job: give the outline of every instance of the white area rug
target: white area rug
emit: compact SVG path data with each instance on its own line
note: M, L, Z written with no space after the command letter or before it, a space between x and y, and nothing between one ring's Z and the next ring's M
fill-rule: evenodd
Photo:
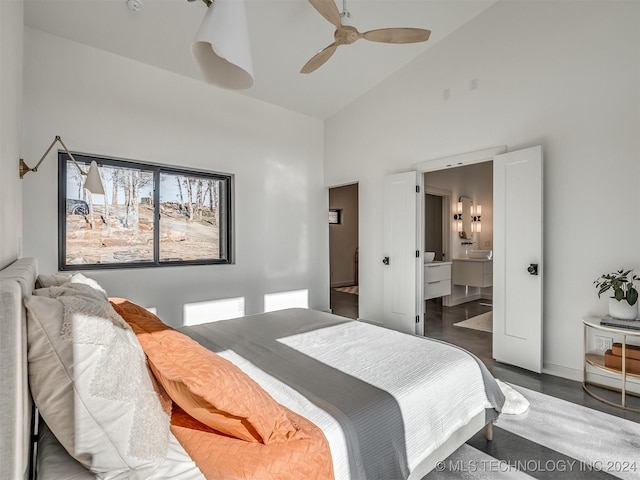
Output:
M488 332L492 333L492 329L493 319L492 312L486 312L463 321L455 323L454 326L466 328Z
M505 462L499 460L469 445L464 444L444 461L439 463L423 480L535 480L534 477L522 472Z
M531 479L537 476L536 471L548 474L542 478L564 478L564 471L558 470L553 473L552 468L566 467L567 478L580 478L579 471L589 472L590 465L595 475L584 474L584 478L607 478L607 474L620 479L640 479L638 452L640 451L640 424L518 386L509 384L515 391L519 392L530 403L529 410L519 415L500 415L495 426L571 458L549 463L542 459L538 467L535 452L530 452L526 466L530 471L518 471L515 467L518 459L501 461L469 445L465 444L427 475L423 480L520 480Z
M624 479L640 479L639 453L640 449L640 424L572 403L517 386L512 385L514 389L520 392L530 403L530 409L520 416L501 415L495 425L536 443L540 444L616 477Z
M356 285L357 286L337 287L333 288L333 290L346 293L358 295L359 291L359 287Z

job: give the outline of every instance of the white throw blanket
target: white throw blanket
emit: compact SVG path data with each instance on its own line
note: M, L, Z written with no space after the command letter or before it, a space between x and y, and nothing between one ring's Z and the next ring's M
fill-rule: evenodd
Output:
M505 396L505 402L502 408L502 414L517 415L521 414L527 411L530 405L530 404L524 396L509 385L497 379L496 381Z

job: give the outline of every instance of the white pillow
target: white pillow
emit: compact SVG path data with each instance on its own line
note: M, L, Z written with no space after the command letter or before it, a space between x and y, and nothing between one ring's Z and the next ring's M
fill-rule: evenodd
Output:
M69 283L59 287L36 290L35 295L25 298L27 313L29 376L31 390L37 407L54 434L69 453L101 479L147 479L161 465L166 455L169 435L169 417L162 409L147 372L144 354L133 332L109 304L104 293L86 285Z

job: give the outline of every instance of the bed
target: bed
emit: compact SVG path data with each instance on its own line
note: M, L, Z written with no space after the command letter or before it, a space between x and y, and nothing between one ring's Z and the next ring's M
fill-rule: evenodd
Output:
M127 299L110 299L116 324L124 318L143 347L154 400L149 399L149 386L137 396L155 402L166 412L166 402L173 404L168 435L155 435L156 410L145 405L145 421L139 424L147 451L160 447L166 457L153 465L142 465L138 478L173 478L184 480L207 478L288 478L383 479L420 479L484 427L490 440L492 424L505 402L497 383L477 358L455 346L312 310L293 309L173 329ZM100 469L99 456L74 458L68 454L69 442L56 437L73 423L75 442L81 443L85 415L77 398L59 405L75 404L72 415L51 414L50 400L42 395L41 383L55 383L55 375L45 370L50 361L37 363L38 346L30 338L27 352L27 305L29 309L29 335L33 335L33 318L40 308L48 316L58 301L71 311L72 299L56 298L45 288L34 291L38 276L36 260L25 258L0 271L1 324L0 337L2 409L0 450L2 478L50 480L104 478L137 478L125 470ZM194 367L185 374L192 375L203 365L222 365L266 399L260 408L274 407L283 420L265 434L257 415L222 411L221 421L237 421L232 428L246 428L248 439L209 425L199 416L202 410L177 407L173 392L176 364L164 365L171 356L161 350L175 341L178 349L194 348ZM293 444L315 449L321 443L327 452L308 451L281 462L267 472L249 466L257 451L270 452L267 457L286 455ZM99 385L101 413L123 399L104 394L118 380L110 377L103 360ZM215 457L235 473L221 474L200 465L201 457ZM78 373L86 355L96 351L95 341L90 349L74 344ZM182 436L186 431L195 438L196 446L189 446ZM286 472L289 464L309 471ZM32 397L44 407L38 416ZM87 285L72 286L84 295ZM204 438L214 438L210 446L202 444ZM50 328L49 316L40 327ZM229 400L242 405L245 397ZM115 351L107 359L125 355ZM87 470L95 462L98 473ZM219 404L212 412L220 414ZM223 448L218 456L213 450Z

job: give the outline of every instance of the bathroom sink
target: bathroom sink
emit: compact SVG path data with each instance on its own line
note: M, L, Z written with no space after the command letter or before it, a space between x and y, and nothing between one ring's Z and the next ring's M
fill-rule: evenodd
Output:
M424 263L432 263L435 257L435 252L431 252L427 251L425 252L424 253Z
M491 250L470 250L468 253L468 258L477 259L491 259L492 257L493 251Z

